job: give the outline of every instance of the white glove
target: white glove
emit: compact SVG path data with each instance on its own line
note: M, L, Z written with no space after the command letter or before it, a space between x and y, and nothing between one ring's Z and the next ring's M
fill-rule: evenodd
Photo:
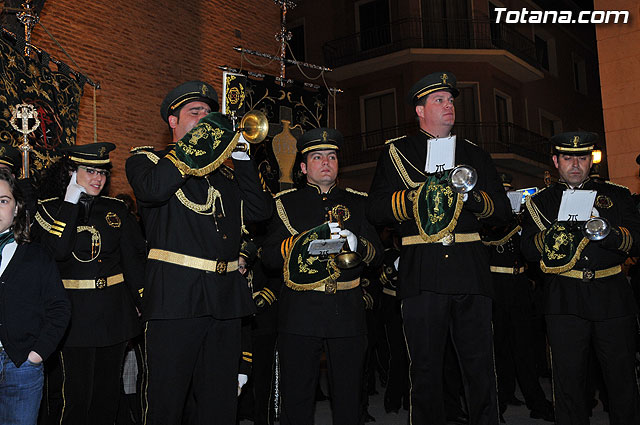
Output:
M243 386L245 385L248 380L248 376L244 374L238 374L238 396L240 396Z
M246 149L245 151L236 151L234 150L231 155L232 159L237 160L241 160L243 161L250 160L249 151L249 144L243 136L241 133L237 144L238 147L243 145L247 148Z
M340 228L338 223L336 222L329 222L328 224L330 229L331 235L330 239L336 239L340 238Z
M399 269L399 265L400 257L396 258L396 259L393 264L394 264L395 270L398 271Z
M356 251L358 243L358 240L356 236L350 230L344 229L345 230L341 230L339 234L341 238L346 238L349 245L350 250L352 251Z
M67 187L65 196L64 201L69 202L73 204L77 204L80 197L82 193L86 193L86 189L82 186L77 183L77 173L75 170L72 174L70 181Z
M358 244L357 237L349 230L345 229L341 230L338 223L333 222L329 222L328 224L330 228L331 235L330 239L346 238L349 245L350 251L355 251L357 247L357 242Z
M465 193L463 196L463 202L466 202L468 198L468 193Z

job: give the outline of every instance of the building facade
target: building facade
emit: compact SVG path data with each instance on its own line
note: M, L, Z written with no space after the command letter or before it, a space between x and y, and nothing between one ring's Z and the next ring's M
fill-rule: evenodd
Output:
M604 134L594 26L590 25L537 24L496 22L496 8L537 10L564 9L579 11L579 6L572 1L516 0L329 0L322 2L303 0L288 15L289 28L294 36L290 43L297 58L331 67L333 71L326 74L328 84L341 89L335 100L337 126L346 137L346 147L341 159L341 180L345 183L363 190L368 189L380 150L386 140L416 131L415 110L405 99L410 86L425 74L447 69L456 75L461 93L456 100L456 134L478 144L491 153L499 170L512 173L515 188L542 186L544 170L554 171L549 156L548 138L563 131L588 130ZM600 166L606 175L606 163Z
M640 151L640 120L636 117L640 116L640 4L633 0L595 0L595 9L600 10L608 10L629 11L631 15L628 23L596 25L597 34L605 133L607 138L607 152L610 177L612 181L629 187L632 192L640 193L640 179L638 175L638 165L635 160Z

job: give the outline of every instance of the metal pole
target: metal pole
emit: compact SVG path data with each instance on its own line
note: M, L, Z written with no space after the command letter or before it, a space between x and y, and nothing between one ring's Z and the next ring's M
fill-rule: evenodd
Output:
M39 20L39 16L35 12L31 5L31 0L26 0L22 5L23 10L17 14L17 18L24 26L25 50L24 52L25 56L29 56L31 51L30 44L31 37L31 33L33 29Z

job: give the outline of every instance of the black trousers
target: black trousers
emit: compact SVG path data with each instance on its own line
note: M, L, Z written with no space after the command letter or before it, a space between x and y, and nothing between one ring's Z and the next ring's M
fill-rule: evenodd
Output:
M112 425L116 419L120 395L121 369L124 357L124 353L127 342L105 347L65 347L59 352L55 353L47 364L47 380L45 396L47 419L47 424L64 425Z
M174 425L182 423L183 412L188 392L192 390L195 400L195 412L191 412L196 424L235 424L237 399L237 376L241 352L240 333L240 319L218 320L210 317L173 320L150 320L145 325L145 340L147 352L147 388L144 394L147 406L143 420L146 425Z
M411 387L410 417L413 424L429 425L445 425L446 421L443 393L443 366L447 340L449 333L460 364L469 413L469 423L475 425L498 424L497 396L493 354L491 317L492 311L492 299L479 295L449 295L423 291L420 295L402 300L403 323L409 352Z
M534 317L523 315L522 309L502 305L495 303L494 308L493 320L494 328L494 340L496 367L498 379L498 397L502 409L506 409L506 401L514 395L516 378L523 394L527 406L530 410L539 409L545 409L548 402L539 382L534 353Z
M250 379L252 385L254 405L253 416L255 425L268 425L274 423L274 402L272 394L273 384L273 369L274 365L275 349L277 334L275 333L252 335L253 343L253 352L252 375Z
M556 425L589 425L589 419L585 387L588 373L589 350L592 344L603 373L604 380L609 394L609 413L611 425L640 424L640 400L635 370L635 338L636 316L628 316L600 321L592 321L571 315L546 315L548 338L551 345Z
M400 302L394 297L382 295L382 312L384 323L385 338L389 353L388 378L384 399L385 407L390 410L399 410L402 405L403 398L407 399L406 403L408 406L409 386L409 367L407 350L402 325L402 319L400 307Z
M282 409L280 420L281 425L309 425L314 423L314 416L318 370L323 347L326 351L330 389L333 425L354 425L359 423L360 407L362 393L364 358L368 340L365 335L337 338L323 338L281 333L278 336L278 348L281 361L281 377Z

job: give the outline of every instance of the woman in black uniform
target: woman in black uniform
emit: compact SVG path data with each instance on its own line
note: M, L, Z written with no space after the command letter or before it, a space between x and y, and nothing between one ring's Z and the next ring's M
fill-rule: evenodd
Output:
M49 423L87 425L114 424L120 390L120 371L127 342L140 332L138 317L144 274L145 245L138 224L122 200L101 196L108 181L111 165L108 153L116 147L111 142L68 147L65 156L50 169L41 193L55 196L40 200L36 217L41 241L56 259L64 286L72 304L71 322L60 351L48 367L47 402L45 408Z

